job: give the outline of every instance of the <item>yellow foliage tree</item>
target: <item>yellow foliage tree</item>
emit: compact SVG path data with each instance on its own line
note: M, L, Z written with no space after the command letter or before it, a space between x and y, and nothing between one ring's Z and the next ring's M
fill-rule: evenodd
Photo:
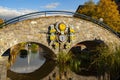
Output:
M85 2L84 6L82 6L82 8L77 10L78 13L84 14L91 17L94 15L95 15L95 11L96 7L95 3L91 0L87 1L89 2Z
M117 11L117 6L114 0L101 0L98 2L99 3L95 5L94 3L94 7L92 6L90 2L93 0L91 0L87 2L88 3L87 6L86 6L86 2L84 7L83 5L83 8L79 10L78 11L78 12L86 15L99 20L101 18L103 18L103 22L110 26L111 28L118 32L120 32L120 15L118 9ZM87 7L88 6L89 4L89 7ZM93 14L90 14L91 13Z
M96 11L97 9L96 13L97 15L97 19L102 18L104 19L104 23L108 24L110 27L114 29L114 30L119 32L120 30L120 22L119 24L120 20L120 15L118 9L117 11L117 6L115 2L116 1L108 0L100 0L100 3L99 1Z
M4 22L1 18L0 20L0 24Z

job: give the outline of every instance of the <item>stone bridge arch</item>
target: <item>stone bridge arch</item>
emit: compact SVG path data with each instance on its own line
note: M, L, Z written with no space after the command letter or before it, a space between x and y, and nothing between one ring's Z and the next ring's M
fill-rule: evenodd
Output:
M40 79L45 77L49 74L50 74L53 69L54 69L55 65L54 59L56 56L52 50L43 44L42 43L34 42L25 42L23 43L24 42L16 44L13 46L9 48L11 49L9 49L2 54L3 58L3 59L7 58L6 56L10 56L8 57L10 58L6 59L7 65L7 78L8 76L10 79L14 79L16 80L22 76L26 76L23 78L27 78L31 80L40 78ZM24 74L24 73L19 72L22 71L23 71L25 70L21 68L21 70L19 71L17 71L17 69L20 70L18 69L20 68L14 69L14 67L12 68L10 68L16 64L19 65L19 63L23 63L22 65L24 65L24 68L27 64L29 64L29 66L35 66L37 65L33 63L36 63L41 65L42 63L42 66L39 66L38 68L38 66L33 69L35 70L30 69L32 70L26 68L26 71L24 72L28 72ZM30 52L29 50L31 50L27 47L28 45L29 44L36 44L38 46L37 51L40 51L38 52L37 53L38 54L36 58L35 56L36 56L36 51L35 54ZM28 61L28 57L34 58L34 60L31 59L30 64L28 63L26 64L23 62L26 62L27 59ZM22 53L21 50L27 51L29 53L25 54L20 54ZM45 70L48 65L53 65L51 66L50 67L47 71L49 72L44 72L47 70ZM21 49L19 45L20 45L22 44L26 47L24 47ZM1 80L5 80L7 79L2 79L4 78L0 79ZM31 54L32 54L32 56L28 55ZM41 75L35 75L38 74L38 73ZM27 71L29 70L32 72ZM6 65L4 66L5 68L6 66ZM41 74L45 73L44 74L44 75ZM43 72L41 73L38 72ZM29 76L31 77L26 77ZM19 60L18 58L19 56ZM20 66L22 67L23 67L23 66ZM3 72L5 73L5 71ZM6 74L3 74L5 75L6 75ZM23 61L22 60L23 58ZM20 61L22 62L19 62ZM40 61L42 62L39 62Z
M78 43L88 40L92 40L96 39L104 41L105 43L109 45L112 44L113 47L120 44L120 40L117 35L117 33L108 27L108 26L101 22L93 19L84 15L76 13L71 12L59 11L45 11L41 12L38 12L32 13L17 17L7 21L0 25L1 29L0 30L0 55L4 53L7 49L14 45L18 43L25 42L35 42L44 44L44 45L50 49L56 54L59 52L59 49L53 49L52 46L51 47L48 43L47 37L48 39L48 31L49 26L59 22L63 22L67 25L73 26L75 31L75 39L72 43L71 41L69 48L65 49L67 52L74 46Z
M41 43L35 42L20 42L22 43L18 43L14 45L14 43L12 46L8 47L8 49L1 55L4 56L9 56L10 54L9 55L10 51L11 51L16 47L17 47L22 44L23 44L23 45L26 51L27 49L28 51L28 45L35 44L38 46L39 46L39 51L46 54L43 55L45 55L50 54L48 55L52 57L50 58L54 58L56 56L54 52L55 51L51 51L53 50Z
M9 48L19 43L24 42L34 42L42 44L43 47L47 47L48 51L50 50L54 53L56 54L59 53L60 50L65 50L66 52L70 52L68 51L77 44L85 41L94 40L100 40L107 44L109 47L109 45L115 48L115 47L120 45L120 40L117 33L110 28L108 26L101 22L93 19L89 17L82 14L74 13L75 12L59 11L40 11L42 12L37 12L24 15L20 16L17 17L9 20L0 25L0 64L2 64L0 71L2 71L1 75L0 76L2 80L6 80L6 66L7 60L3 60L6 58L2 58L1 60L1 55ZM56 25L56 23L60 23L62 22L67 25L70 26L74 27L74 34L75 38L72 42L71 40L69 47L66 48L68 49L60 48L60 46L56 49L53 48L48 42L49 32L48 34L50 25ZM68 36L69 38L69 35Z

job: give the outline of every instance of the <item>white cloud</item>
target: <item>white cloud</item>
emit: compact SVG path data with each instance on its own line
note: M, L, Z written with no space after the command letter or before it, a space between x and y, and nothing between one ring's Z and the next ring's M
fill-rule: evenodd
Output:
M29 13L37 11L38 10L34 10L24 9L19 9L21 10L13 9L9 8L0 6L0 18L4 19L8 19L7 20L11 18L13 18L17 16L18 16Z
M51 3L44 6L44 8L48 9L52 9L57 7L58 5L59 7L59 3Z

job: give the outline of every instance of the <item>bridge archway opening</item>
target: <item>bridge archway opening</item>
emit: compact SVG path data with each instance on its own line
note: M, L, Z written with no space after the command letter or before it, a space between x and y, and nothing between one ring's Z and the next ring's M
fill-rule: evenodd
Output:
M76 73L80 75L91 76L89 75L96 76L97 74L97 66L95 65L91 65L91 64L95 59L96 58L100 55L100 48L104 46L108 46L103 42L105 41L94 39L96 40L89 40L83 41L77 44L71 48L69 52L71 52L75 57L76 58L81 62L80 69L80 71L76 72Z
M40 43L32 42L21 42L23 43L19 43L13 46L5 51L2 56L7 56L9 57L8 62L7 69L8 67L7 73L8 73L7 75L10 79L15 80L19 80L17 79L23 80L29 79L30 80L37 80L41 79L45 77L54 69L56 64L55 63L54 59L56 56L52 50ZM22 76L22 79L21 78Z

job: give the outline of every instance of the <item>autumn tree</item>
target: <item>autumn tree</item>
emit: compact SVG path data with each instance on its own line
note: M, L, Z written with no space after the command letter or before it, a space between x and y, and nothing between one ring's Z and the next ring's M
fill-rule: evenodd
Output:
M95 11L96 7L95 2L94 4L93 0L89 0L87 3L86 1L83 7L82 5L82 8L77 10L77 12L82 13L80 14L84 14L91 17L94 15L95 15Z
M0 24L4 22L1 18L0 20Z
M110 26L111 28L118 32L120 32L120 15L118 9L117 11L117 6L114 0L100 0L98 3L94 5L95 4L91 4L91 1L93 0L89 0L87 3L88 3L86 7L86 3L85 2L84 7L82 9L78 10L78 12L86 15L99 20L101 18L103 18L103 22ZM87 7L88 6L90 7Z
M108 0L100 0L100 3L99 1L96 11L97 9L96 13L97 15L97 19L102 18L104 19L104 23L108 24L108 25L116 31L120 31L120 15L118 9L117 11L117 6L115 2L116 1Z

